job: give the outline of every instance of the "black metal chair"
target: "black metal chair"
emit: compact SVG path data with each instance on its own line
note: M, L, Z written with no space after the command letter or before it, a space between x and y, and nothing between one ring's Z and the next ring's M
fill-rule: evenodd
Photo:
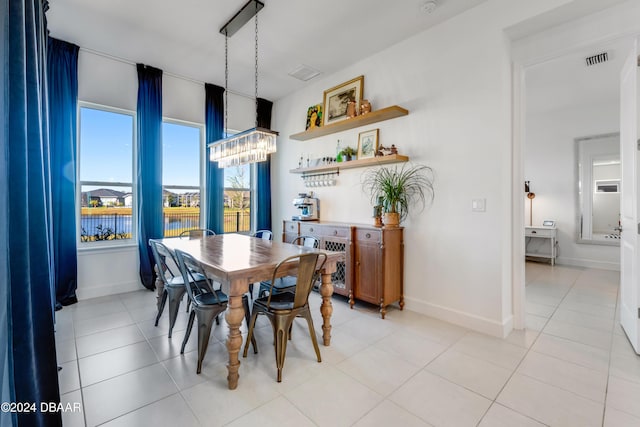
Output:
M179 236L181 238L197 239L207 235L215 235L216 233L209 229L193 229L189 230L186 230L182 232Z
M271 281L261 281L258 293L258 297L264 297L270 292L278 293L285 292L290 292L295 286L296 282L296 278L292 276L285 276L277 279L275 284L272 289ZM319 239L313 236L306 235L294 238L291 243L306 247L319 248Z
M318 362L322 362L308 301L311 289L327 259L326 253L313 252L289 257L281 261L274 270L271 283L275 283L281 268L292 262L298 261L296 283L292 292L274 293L272 288L266 297L258 298L254 302L247 340L242 357L247 357L248 341L253 339L253 334L256 321L258 315L266 315L273 326L277 371L277 381L281 383L283 366L285 358L287 342L290 337L292 323L296 317L302 317L306 319ZM321 263L318 267L319 258L323 258ZM254 352L258 352L254 343Z
M192 306L187 327L181 348L181 354L183 354L193 326L194 320L197 320L198 328L198 354L197 373L201 373L202 362L207 350L212 324L219 314L226 310L228 302L228 296L219 289L214 289L211 279L207 276L200 262L187 253L176 249L176 258L184 281L190 281L191 285L185 288ZM249 325L249 307L248 298L244 294L242 301L245 312L245 319ZM207 279L203 282L196 282L191 279L200 275ZM253 337L252 341L254 352L258 351Z
M157 240L151 239L149 240L157 270L158 276L161 280L163 284L163 290L161 300L158 307L158 313L155 320L155 326L157 326L167 301L169 298L169 328L168 337L171 338L172 334L172 330L175 324L181 300L186 291L184 278L182 274L175 274L166 260L171 260L177 266L178 264L176 259L164 244ZM204 275L193 274L190 280L201 282L206 280Z

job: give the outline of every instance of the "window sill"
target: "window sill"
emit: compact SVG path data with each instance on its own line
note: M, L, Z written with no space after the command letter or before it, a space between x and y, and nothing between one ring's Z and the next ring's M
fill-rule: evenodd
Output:
M102 244L98 243L89 243L91 244L83 243L78 243L77 250L78 254L83 254L105 252L112 252L137 249L138 247L137 242L117 243L106 243L106 242Z

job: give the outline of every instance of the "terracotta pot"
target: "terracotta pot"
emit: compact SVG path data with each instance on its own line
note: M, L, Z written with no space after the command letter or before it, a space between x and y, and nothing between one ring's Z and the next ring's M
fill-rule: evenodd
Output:
M349 101L347 105L347 107L346 114L347 118L351 118L356 117L358 113L355 101Z
M390 228L394 228L399 226L399 213L388 212L384 214L384 220L383 218L384 227Z

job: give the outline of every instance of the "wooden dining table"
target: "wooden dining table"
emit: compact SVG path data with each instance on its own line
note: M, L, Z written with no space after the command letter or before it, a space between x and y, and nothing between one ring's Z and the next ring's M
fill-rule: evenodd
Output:
M229 389L235 389L238 383L240 362L239 353L243 341L240 328L244 315L242 298L249 290L249 284L271 279L276 265L285 258L311 252L324 252L328 257L321 271L321 281L320 292L322 299L320 310L323 320L323 345L330 346L331 326L330 321L333 310L331 300L333 289L331 274L335 272L339 261L344 261L344 253L317 249L237 234L221 234L194 239L168 238L160 240L169 250L173 251L177 249L188 253L198 260L203 266L208 275L221 283L223 292L228 295L229 299L225 318L228 325L227 347L229 355L227 380ZM280 269L278 277L296 274L297 263L288 263L285 267ZM158 291L161 296L161 281L157 281Z

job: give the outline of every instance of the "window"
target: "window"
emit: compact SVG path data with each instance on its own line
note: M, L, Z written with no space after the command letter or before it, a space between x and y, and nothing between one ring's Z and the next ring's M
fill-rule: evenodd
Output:
M164 223L164 237L178 236L184 231L192 229L201 228L201 154L202 126L176 122L164 121L162 126L163 140L163 201Z
M245 165L229 167L224 169L224 232L249 232L251 229L251 222L252 178L253 168L248 164Z
M98 241L129 240L134 239L134 230L132 218L133 200L133 167L134 129L135 117L133 113L96 106L81 105L79 117L79 160L80 224L80 242L85 243Z

